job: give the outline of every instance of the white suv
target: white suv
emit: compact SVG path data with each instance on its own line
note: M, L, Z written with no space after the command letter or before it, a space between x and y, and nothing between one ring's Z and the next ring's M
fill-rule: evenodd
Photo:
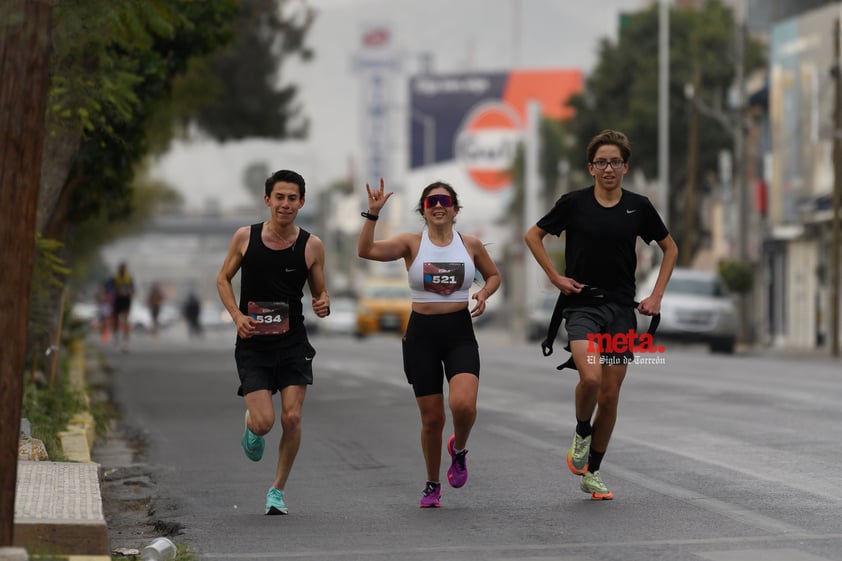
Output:
M733 353L737 337L738 322L735 300L728 292L722 280L716 272L676 268L673 272L662 300L660 323L655 336L691 342L702 342L708 344L712 352ZM658 274L656 267L638 287L638 300L650 295ZM650 317L638 315L638 332L644 332L648 327Z

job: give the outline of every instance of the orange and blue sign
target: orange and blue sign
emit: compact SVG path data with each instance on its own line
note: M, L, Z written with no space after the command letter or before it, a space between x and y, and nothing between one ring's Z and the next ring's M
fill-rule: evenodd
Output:
M571 95L582 93L583 77L581 70L555 70L519 70L508 72L435 75L427 74L413 77L410 82L409 142L410 146L410 168L415 169L452 161L459 162L478 188L488 191L499 191L511 185L510 169L526 126L526 108L529 100L534 99L541 103L543 117L564 120L573 116L573 109L567 104Z

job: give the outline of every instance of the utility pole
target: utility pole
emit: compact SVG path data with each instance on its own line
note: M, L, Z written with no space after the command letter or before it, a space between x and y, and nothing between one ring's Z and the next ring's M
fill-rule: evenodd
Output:
M700 70L696 68L693 74L693 83L688 89L688 96L690 103L690 113L688 125L688 147L687 170L687 180L685 198L685 214L684 249L680 253L682 266L690 267L694 256L696 225L696 199L698 168L698 141L699 111L697 107L697 97L700 87Z
M660 0L659 15L659 72L658 147L659 204L662 219L669 228L670 211L669 182L669 84L670 77L669 58L669 0Z
M840 275L840 199L842 199L842 140L842 80L842 73L840 49L842 45L840 41L840 19L836 18L834 32L834 57L833 74L835 78L834 101L833 157L834 179L832 202L830 256L830 350L832 357L839 357L840 352L839 337Z
M744 63L745 53L745 14L741 11L735 15L735 71L736 93L736 121L734 135L734 187L737 191L738 221L737 219L738 256L742 261L746 261L748 257L748 237L749 207L748 190L746 185L745 122L745 91L746 87ZM744 314L743 320L747 319Z
M746 36L746 23L747 17L745 0L743 0L736 5L734 34L735 46L736 117L734 127L734 178L733 187L736 191L737 201L737 256L744 266L749 264L748 238L749 212L749 195L746 183L746 167L747 157L745 148L746 116L745 46ZM739 339L746 343L752 343L754 339L754 327L751 316L753 308L749 300L754 292L753 288L750 292L740 295L738 301L739 323Z
M527 124L525 148L524 197L523 215L524 225L523 232L539 221L539 198L542 191L540 169L542 108L540 101L530 98L527 104ZM524 322L538 295L542 272L538 264L532 259L529 251L524 251L523 273L524 277L523 295L524 311Z

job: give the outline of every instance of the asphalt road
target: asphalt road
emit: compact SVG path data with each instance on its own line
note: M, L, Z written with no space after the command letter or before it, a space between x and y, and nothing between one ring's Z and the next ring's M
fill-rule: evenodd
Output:
M498 331L479 331L482 365L478 420L469 444L470 481L462 490L445 487L441 510L417 508L425 476L419 444L419 420L412 393L402 374L399 338L379 335L361 342L340 336L314 336L316 380L305 401L303 443L287 488L288 516L263 516L263 502L274 473L280 426L268 435L265 458L257 464L245 459L241 449L243 403L236 393L232 334L215 332L191 342L179 325L153 339L137 335L128 354L105 350L113 371L114 396L122 410L124 425L140 430L146 443L144 457L152 474L155 516L182 531L172 539L188 545L201 559L394 560L514 560L825 561L842 559L842 472L839 437L842 420L842 364L821 357L733 356L710 355L705 348L668 346L662 364L632 366L624 384L619 421L601 470L616 499L591 502L562 459L572 436L574 372L555 372L566 353L544 358L537 347Z

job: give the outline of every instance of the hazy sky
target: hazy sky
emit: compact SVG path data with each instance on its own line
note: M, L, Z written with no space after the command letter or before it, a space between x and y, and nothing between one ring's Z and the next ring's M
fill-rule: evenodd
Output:
M244 205L255 200L242 186L242 168L251 162L265 162L272 170L284 167L300 170L313 188L346 176L349 160L359 159L360 127L358 117L360 110L359 81L352 64L359 51L362 28L374 22L391 28L393 48L400 54L401 66L393 101L396 120L402 118L407 91L404 81L420 69L420 54L429 53L434 72L500 71L512 68L580 68L587 73L594 67L599 42L603 39L615 40L619 12L636 10L649 3L644 0L603 0L596 2L569 0L307 0L320 11L308 39L315 52L315 59L305 66L291 60L282 70L283 81L300 85L300 100L311 122L310 139L305 142L280 142L256 140L223 145L205 142L178 145L160 161L154 172L182 191L189 208L201 208L212 200L224 208ZM405 153L406 141L400 138L395 152ZM400 157L395 170L400 173Z

